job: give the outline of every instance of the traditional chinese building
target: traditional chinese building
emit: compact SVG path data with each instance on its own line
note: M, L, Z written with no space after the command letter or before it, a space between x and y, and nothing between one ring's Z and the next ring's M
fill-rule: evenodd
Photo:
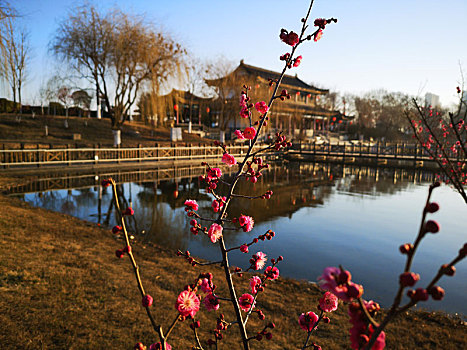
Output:
M288 92L291 98L282 101L277 98L269 114L269 122L266 129L267 134L273 134L277 131L284 131L290 136L304 138L312 137L317 131L334 129L333 125L345 122L346 118L340 112L326 109L323 98L329 93L329 89L322 89L308 84L296 76L284 75L278 93L285 88ZM218 79L206 80L207 84L218 89L219 100L213 110L213 114L217 115L220 120L224 121L224 125L219 121L219 127L227 132L246 126L247 120L240 117L239 99L242 88L245 84L251 86L249 94L253 103L262 100L268 102L274 86L269 86L269 80L276 80L280 77L280 73L245 64L242 60L237 68L225 77Z
M140 100L138 112L147 120L152 121L159 119L157 123L164 123L178 126L190 123L195 127L196 125L200 126L204 123L208 123L210 112L210 107L213 103L213 98L206 98L197 96L187 91L173 89L169 94L158 96L147 94Z

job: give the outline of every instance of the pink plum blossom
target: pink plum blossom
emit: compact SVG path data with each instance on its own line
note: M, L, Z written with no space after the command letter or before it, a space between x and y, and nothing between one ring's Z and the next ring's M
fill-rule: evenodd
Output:
M222 237L223 228L221 225L214 223L213 223L209 229L208 232L209 238L211 239L212 243L214 243Z
M150 344L149 350L162 350L163 348L161 343L159 342L155 343L154 342L151 346ZM172 350L172 346L170 344L166 343L166 349L168 350Z
M320 40L323 34L323 32L321 29L317 31L314 35L314 41L316 42Z
M219 309L220 305L218 299L211 293L210 293L206 295L203 302L205 306L208 311L214 311Z
M337 310L338 304L338 299L335 295L328 291L326 291L322 298L319 299L319 305L321 310L325 312L331 312Z
M300 56L296 57L293 64L293 67L298 67L300 65L302 58L301 54Z
M320 28L320 29L324 29L327 23L327 20L323 18L316 18L314 22L314 26L316 26Z
M189 316L194 317L199 310L200 302L196 294L191 291L185 290L180 293L177 299L175 306L180 315L187 317Z
M193 200L187 199L184 204L186 207L186 209L190 209L196 211L198 210L199 206L196 201L197 200Z
M210 293L211 291L211 289L209 281L207 278L205 278L201 280L200 286L201 290L205 293Z
M312 330L315 324L318 320L318 316L313 312L310 311L305 314L306 313L302 313L299 317L298 322L301 328L306 331L309 332Z
M240 116L243 118L248 118L250 115L248 107L244 106L244 108L243 106L240 112Z
M227 166L231 167L233 165L237 164L237 162L235 158L231 155L226 152L225 152L222 157L221 161L227 165Z
M258 252L249 260L252 262L252 266L253 266L255 270L259 270L263 268L267 260L266 254L265 254L262 252Z
M279 269L276 267L268 266L265 271L265 276L266 276L268 280L274 280L278 278L279 276Z
M250 232L252 229L254 225L254 220L253 218L249 216L241 215L238 220L240 225L241 226L243 227L243 231L246 232Z
M258 290L258 287L261 286L261 278L257 276L253 276L250 280L250 286L252 290L252 294L257 294Z
M280 38L282 41L291 46L294 46L298 44L299 42L299 38L298 34L292 31L290 32L284 29L281 29Z
M251 294L246 293L239 297L239 305L241 309L245 312L247 312L255 307L255 303L254 298Z
M235 130L234 134L236 135L239 140L244 140L245 138L245 137L241 131L239 130Z
M219 178L222 176L222 171L218 168L211 168L207 170L207 176L209 180L211 180Z
M350 322L352 326L350 330L350 334L351 348L357 350L355 349L360 349L366 345L362 344L362 340L368 341L371 337L374 331L373 325L368 326L367 322L366 317L361 310L358 303L351 303L348 308L348 314L350 317ZM363 304L370 314L371 314L380 310L379 304L373 301L367 301L363 300ZM380 350L384 349L385 345L385 333L381 332L371 350Z
M262 101L255 103L255 108L260 114L264 114L268 111L269 107L267 106L266 102Z
M363 287L357 284L350 281L351 276L348 271L341 271L341 269L336 267L328 267L324 269L324 270L322 275L318 277L318 283L320 287L324 290L330 291L340 299L344 301L349 301L362 295L363 293Z
M223 203L221 202L220 204L218 200L213 200L212 205L211 205L214 211L214 212L218 212L223 207Z
M253 140L255 138L256 134L256 129L252 127L248 127L244 130L243 134L246 139Z
M240 96L240 105L241 107L245 107L247 104L247 95L243 93Z

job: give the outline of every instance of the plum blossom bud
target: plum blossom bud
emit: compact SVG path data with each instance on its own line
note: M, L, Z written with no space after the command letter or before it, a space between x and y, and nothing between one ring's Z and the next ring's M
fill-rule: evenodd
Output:
M399 247L400 252L403 254L409 254L413 249L413 245L408 243L406 244L404 244Z
M430 187L433 189L439 187L441 185L439 181L437 181L433 183Z
M286 54L280 56L280 60L285 61L289 59L290 57L290 53L286 53Z
M414 293L409 296L414 302L423 301L427 301L429 297L427 290L423 288L417 288Z
M120 233L118 232L122 231L122 227L118 225L116 227L115 225L112 229L112 232L115 234Z
M428 292L432 297L435 300L442 300L444 297L445 293L444 289L439 286L432 286L428 291Z
M103 187L107 187L111 185L111 180L109 179L105 179L101 181L101 186Z
M118 258L123 258L123 257L125 253L123 249L117 249L115 253Z
M346 284L350 282L351 278L351 274L350 272L345 270L341 270L338 277L338 282L341 284Z
M248 253L248 246L245 244L244 244L240 246L240 251L243 253Z
M439 232L440 228L439 224L436 221L432 220L428 220L425 224L425 232L434 233L435 233Z
M153 303L153 298L149 295L148 294L146 295L142 298L142 303L143 307L150 307Z
M353 298L358 298L362 296L363 294L363 288L362 286L351 282L351 283L348 287L348 291L347 293L348 297Z
M134 210L133 209L129 207L130 208L126 208L126 210L121 214L128 216L132 216L134 214Z
M442 269L444 274L448 276L454 276L455 272L456 272L456 268L454 266L446 264L445 264L441 267Z
M439 204L435 202L432 202L428 204L425 209L426 212L433 213L437 212L439 209Z
M418 274L411 272L405 272L401 274L399 278L400 284L404 287L410 286L411 287L415 285L415 284L420 278L419 274Z

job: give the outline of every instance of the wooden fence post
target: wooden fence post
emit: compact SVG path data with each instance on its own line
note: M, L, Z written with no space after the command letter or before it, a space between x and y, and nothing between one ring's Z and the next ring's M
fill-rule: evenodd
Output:
M68 143L66 146L66 150L64 154L64 157L67 162L67 165L69 166L72 164L68 161L70 160L70 155L69 150L70 146Z
M378 141L376 145L376 164L378 164L379 155L380 149L380 142Z
M40 165L40 149L39 144L36 145L37 153L36 151L37 156L36 157L37 163L37 167L40 167L41 163Z

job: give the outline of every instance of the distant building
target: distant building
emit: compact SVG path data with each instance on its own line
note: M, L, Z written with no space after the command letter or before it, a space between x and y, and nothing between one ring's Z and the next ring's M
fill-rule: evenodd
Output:
M329 93L329 89L323 89L307 84L296 75L284 75L280 87L276 95L280 94L282 89L286 89L291 98L283 101L276 99L272 109L269 114L269 119L266 131L269 135L281 130L290 136L312 137L317 131L335 129L339 125L346 123L348 119L338 111L334 111L326 108L321 100ZM252 103L263 100L268 102L275 85L269 86L271 79L275 81L280 77L280 73L245 64L243 59L237 68L226 76L218 79L206 80L207 84L218 89L218 94L223 101L219 101L213 108L213 113L226 122L218 126L228 132L247 125L248 120L240 117L239 113L240 109L239 104L240 93L244 84L251 86L249 93Z
M425 106L429 107L430 106L433 108L437 108L441 107L439 99L439 96L431 93L426 93L425 96Z

